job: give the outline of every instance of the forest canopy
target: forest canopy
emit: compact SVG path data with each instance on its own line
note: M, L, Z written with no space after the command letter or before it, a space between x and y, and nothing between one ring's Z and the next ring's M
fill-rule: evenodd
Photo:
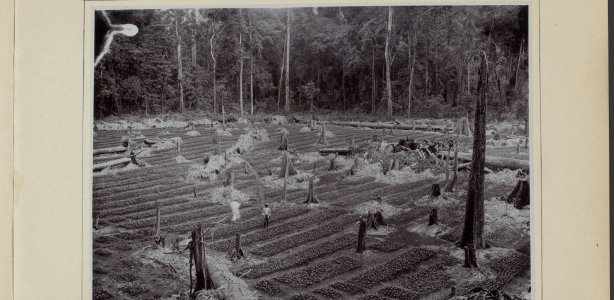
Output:
M394 6L390 7L325 7L262 9L157 9L96 12L96 47L108 33L101 29L100 14L115 24L135 24L139 33L133 36L115 35L109 50L95 67L94 108L95 118L124 114L148 115L192 111L220 113L223 105L227 112L246 114L277 111L310 112L340 111L350 113L388 116L445 118L463 116L474 109L479 83L480 55L487 57L487 106L489 119L525 119L527 115L529 79L528 72L528 6Z

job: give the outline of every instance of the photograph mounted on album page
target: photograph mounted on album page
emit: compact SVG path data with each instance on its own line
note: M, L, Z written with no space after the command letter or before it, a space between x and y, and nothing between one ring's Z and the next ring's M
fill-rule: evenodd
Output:
M15 171L25 179L15 191L15 300L36 297L42 292L24 285L36 263L64 269L70 279L64 291L51 292L64 298L129 299L554 299L578 294L559 283L590 271L596 288L581 295L606 296L609 267L607 229L607 131L590 132L595 124L570 126L566 121L589 118L607 123L607 113L598 108L607 100L607 69L600 70L590 83L580 75L604 64L602 33L593 32L583 38L596 46L572 48L586 53L582 64L555 49L584 25L571 25L553 5L543 1L474 3L350 2L329 3L265 2L261 4L231 1L225 4L196 1L87 1L79 5L66 3L64 31L56 38L74 41L71 60L61 42L19 27L37 18L16 8L16 66L17 98L34 99L15 103ZM573 67L575 84L594 93L584 105L572 100L560 70ZM586 131L595 139L595 156L569 161L577 152L568 146L587 140ZM578 174L600 174L590 192L559 170L563 166ZM27 247L35 238L50 246L58 259L51 263ZM23 131L24 138L65 145L61 149L45 145L46 156L19 138ZM63 237L37 233L40 223L31 212L56 220L47 227ZM586 267L573 268L559 262L581 253L587 257ZM568 189L590 194L596 201L579 205ZM34 98L56 99L61 92L57 114L48 101L40 105ZM54 60L30 58L46 48ZM591 17L599 5L582 9L568 6ZM39 89L33 84L43 79L59 83ZM43 205L25 199L49 199ZM63 123L46 124L63 115Z

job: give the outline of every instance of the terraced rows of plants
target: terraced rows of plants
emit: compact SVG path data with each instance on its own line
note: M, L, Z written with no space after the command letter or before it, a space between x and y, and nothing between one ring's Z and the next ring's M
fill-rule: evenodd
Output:
M386 220L398 229L428 216L432 207L415 205L413 201L429 194L433 180L428 179L406 184L392 185L375 181L373 177L345 180L343 170L328 172L328 159L294 164L298 169L314 173L320 179L316 186L316 195L323 205L309 209L303 202L307 196L307 189L291 189L286 192L285 205L274 206L270 227L264 230L261 215L262 204L256 199L258 183L254 174L244 172L242 165L231 168L235 175L234 188L250 195L251 200L241 204L241 220L230 222L231 210L227 205L209 202L209 193L222 186L222 180L194 181L185 179L191 163L200 163L217 148L212 142L216 134L214 128L197 127L200 136L186 136L184 129L168 129L169 134L163 129L139 130L143 136L168 138L178 136L182 138L181 155L192 162L179 163L174 159L178 154L174 148L158 151L143 159L148 167L93 176L93 210L101 217L100 225L115 229L95 234L94 257L95 279L114 281L106 268L112 264L120 264L124 257L152 244L151 231L156 222L156 208L160 208L162 233L184 237L199 224L216 224L207 236L209 254L223 256L234 249L236 232L241 234L242 247L247 256L255 258L237 265L232 271L265 297L280 297L286 299L379 299L412 299L437 290L433 285L447 288L448 277L440 270L446 265L436 263L433 271L417 270L419 264L449 256L423 248L410 239L395 240L387 235L368 235L367 256L355 254L358 214L354 208L382 196L385 202L401 209ZM428 139L435 140L445 137L439 134L425 132L395 131L391 134L368 129L328 126L334 137L328 139L330 147L347 146L351 138L357 143L371 139L374 133L387 142L395 142L402 138ZM266 126L269 141L257 145L242 156L252 165L260 177L268 176L267 166L276 175L281 163L273 161L283 153L277 149L281 136L280 126ZM315 152L322 146L317 144L317 132L299 132L303 125L283 125L289 132L289 147L297 154ZM510 280L527 266L527 255L520 254L502 262L515 265L512 269L500 267L498 277L482 283L493 287ZM117 146L127 131L98 131L94 139L94 149ZM244 131L241 124L232 131L233 137L223 137L220 149L230 147ZM283 190L264 190L267 203L280 203L284 194ZM460 224L457 215L443 212L444 223L454 227ZM398 286L386 286L386 282L397 282ZM96 163L109 160L101 157ZM506 231L502 236L510 237Z

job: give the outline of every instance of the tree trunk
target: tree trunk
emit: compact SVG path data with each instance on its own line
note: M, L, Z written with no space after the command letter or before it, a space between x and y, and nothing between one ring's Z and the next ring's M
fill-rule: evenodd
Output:
M309 178L309 182L308 195L304 203L307 204L315 204L319 203L318 199L315 196L315 184L314 182L315 178L316 177L312 176Z
M244 113L243 92L243 68L244 64L243 59L243 50L241 42L242 42L242 35L243 34L239 33L239 43L240 53L239 62L240 66L239 77L239 94L240 110L240 114L242 117Z
M429 226L436 225L438 224L437 209L435 208L433 208L429 216L429 222L428 224Z
M524 180L519 180L516 186L513 190L508 196L506 200L507 203L513 203L515 208L521 209L525 206L530 204L530 190L528 178Z
M345 65L342 61L342 74L341 78L342 94L342 107L344 111L346 108L346 100L345 81Z
M250 49L250 102L250 115L253 116L254 110L253 79L253 48L252 50L253 44L253 38L251 20L251 11L250 9L248 13L249 27Z
M210 40L210 53L212 60L213 64L212 65L213 71L212 69L213 85L213 109L215 114L217 111L216 87L216 61L214 51L214 44L215 32L213 32L211 37Z
M285 59L287 48L286 50L286 45L284 42L284 45L282 59L280 70L280 74L278 88L278 96L277 109L279 112L281 105L281 87L283 82L285 65Z
M365 221L366 220L361 219L359 222L358 238L357 247L357 252L359 253L363 253L366 248L366 235L367 225Z
M392 99L391 92L392 94L390 67L391 67L390 48L390 42L392 31L392 20L393 10L391 6L389 6L388 9L387 36L386 34L385 52L386 74L387 103L387 113L388 117L392 117Z
M375 48L372 40L372 58L371 75L372 83L371 104L371 113L375 115L375 108L376 88L375 65Z
M285 106L285 111L289 113L290 107L289 85L289 76L290 68L289 64L290 52L290 10L288 7L287 14L287 33L286 46L287 50L286 53L286 62L285 91L285 95L286 99Z
M479 71L479 83L478 87L479 95L476 101L474 139L472 161L467 196L464 227L462 237L459 244L462 247L467 247L481 249L485 248L486 244L483 237L484 217L484 176L485 154L485 134L486 92L489 86L488 77L488 69L485 54L482 53Z
M196 282L193 290L191 294L193 296L197 292L201 290L206 289L206 282L205 269L203 257L203 250L204 246L202 242L201 229L200 224L197 229L192 231L192 239L190 244L191 256L194 260L195 271L196 275ZM190 276L191 279L191 273Z
M411 119L411 101L413 93L412 94L413 82L414 70L416 53L415 52L415 47L412 40L410 38L408 32L408 59L411 58L411 62L409 67L410 69L410 74L408 88L408 102L407 117ZM414 52L413 57L411 51L412 46L414 48ZM414 36L415 34L415 27L414 29Z
M183 71L181 55L181 36L179 35L178 26L178 21L176 17L175 19L175 29L177 45L177 54L178 76L179 87L180 97L180 104L179 102L180 108L180 112L183 113L184 111L184 102L183 79Z
M236 233L235 238L235 253L234 257L235 259L239 259L244 257L244 254L241 247L241 243L240 234L238 233Z

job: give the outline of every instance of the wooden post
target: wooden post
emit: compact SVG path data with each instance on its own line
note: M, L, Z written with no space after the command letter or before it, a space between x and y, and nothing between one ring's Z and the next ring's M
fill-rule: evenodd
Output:
M428 225L430 226L438 224L437 209L435 208L433 208L429 216L429 223Z
M366 235L367 225L363 218L359 222L358 237L357 248L357 252L362 254L365 249L366 251Z

